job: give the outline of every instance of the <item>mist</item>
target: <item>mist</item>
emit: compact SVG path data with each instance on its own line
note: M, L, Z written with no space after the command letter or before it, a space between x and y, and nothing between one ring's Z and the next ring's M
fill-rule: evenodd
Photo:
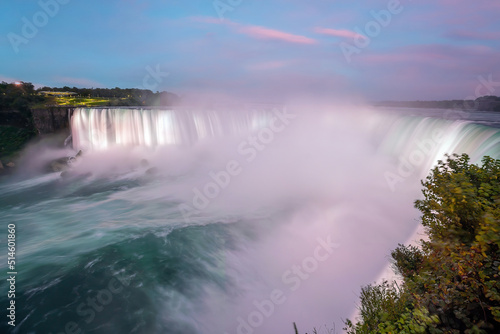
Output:
M66 113L54 114L53 103L68 109L70 127L57 134L38 136L7 164L0 178L0 223L16 225L20 270L17 300L17 332L44 333L76 332L100 334L119 333L195 333L222 334L293 333L293 322L301 333L341 333L345 318L356 319L361 288L376 281L398 279L390 269L390 252L400 243L416 243L425 235L413 202L421 197L421 181L445 154L468 153L475 164L485 155L500 158L500 137L498 116L469 111L373 107L378 102L437 100L450 107L453 99L471 101L485 95L499 95L499 2L481 0L474 2L412 1L198 1L46 1L18 2L1 12L7 42L3 56L6 65L0 75L17 90L32 81L39 88L49 86L67 93L30 106L41 111L43 118L26 106L26 129L41 129L37 123L52 122L66 128ZM31 89L3 99L8 115L39 93ZM87 302L101 298L100 310ZM95 87L122 87L101 93ZM13 330L3 322L0 332ZM126 285L111 285L125 277ZM10 305L5 294L0 303Z
M227 275L234 283L234 294L207 286L206 296L196 302L206 307L191 314L191 323L212 333L235 333L251 329L257 332L288 332L295 321L303 331L322 326L341 328L342 320L353 315L361 286L375 281L387 264L390 250L411 236L417 224L413 201L420 195L417 175L394 193L388 186L384 173L394 165L390 155L381 153L379 145L387 134L377 133L381 123L390 120L365 107L302 105L281 111L289 117L281 121L272 110L266 126L230 136L207 136L188 146L170 145L158 147L124 146L117 144L94 150L84 150L83 156L71 165L71 177L82 176L89 180L110 179L138 179L144 186L117 193L114 197L138 205L177 202L185 224L206 224L208 219L231 222L246 217L253 223L243 229L253 237L242 237L236 250L228 250L226 256ZM273 292L281 291L280 304L273 304L273 308L260 322L255 303L269 301ZM323 243L335 244L331 250L320 250L323 261L311 262L317 247ZM294 272L294 266L301 267L304 260L308 271Z
M166 108L146 110L135 108L76 109L72 121L73 149L38 143L28 148L23 158L32 179L2 189L15 195L11 201L37 202L46 182L51 185L45 210L36 205L28 212L50 218L46 223L58 231L59 240L75 239L73 225L85 220L78 233L78 242L86 247L75 249L72 242L58 244L59 252L83 255L127 240L139 240L149 233L163 242L157 251L165 257L179 256L178 274L193 292L187 293L180 284L153 285L156 324L150 324L160 331L170 328L212 333L252 333L291 332L294 321L304 333L316 328L341 330L344 319L355 317L361 287L384 278L395 279L389 268L389 254L398 244L420 239L419 214L412 204L420 197L420 182L444 153L470 152L474 161L496 149L497 131L462 121L400 115L358 105L314 103L302 100L294 105L257 105ZM62 156L73 156L67 171L45 174L47 163ZM51 228L47 228L30 245L28 255L37 256L37 245L42 248ZM184 246L176 238L196 227L204 229ZM194 262L203 274L201 278L184 271L183 264ZM210 244L201 237L211 235L215 229L225 232ZM153 276L174 270L169 266L150 269ZM29 197L22 197L23 190L35 185ZM136 262L142 264L142 255L137 255ZM179 247L189 247L178 255ZM52 220L57 211L63 214Z

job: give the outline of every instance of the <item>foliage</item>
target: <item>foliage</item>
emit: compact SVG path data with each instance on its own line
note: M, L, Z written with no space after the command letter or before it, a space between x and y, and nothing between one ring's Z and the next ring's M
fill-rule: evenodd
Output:
M70 92L77 93L78 97L74 98L61 97L56 99L58 104L71 104L76 105L83 104L89 106L160 106L173 105L178 103L180 99L177 95L165 91L153 93L151 90L131 88L123 89L117 87L109 89L107 88L81 88L65 86L61 88L53 87L43 87L37 90L38 92L43 91Z
M473 100L454 100L432 101L384 101L376 103L377 106L393 107L426 108L455 109L486 111L500 111L500 97L492 96L483 96Z
M71 87L55 88L45 87L35 90L33 84L25 82L8 83L0 82L0 157L6 158L11 156L31 139L35 134L33 119L31 109L36 108L42 109L52 105L67 106L84 106L88 107L105 106L165 106L179 103L179 96L168 92L154 92L144 89L121 89L117 87L112 89L98 88L83 88ZM57 96L40 96L41 91L73 92L78 95L61 97Z
M440 161L426 181L422 183L424 187L423 193L426 199L416 201L416 207L423 213L422 223L427 229L428 234L432 241L455 241L470 244L474 239L483 220L483 215L496 206L493 199L497 199L500 193L499 180L500 169L498 162L488 157L483 158L483 166L469 165L469 158L466 154L454 159L449 158L447 162Z
M16 110L22 113L24 116L29 117L29 109L31 105L42 102L45 98L36 94L34 87L31 83L20 82L19 84L2 82L0 84L0 110Z
M362 289L360 313L360 321L354 325L350 320L345 321L347 333L499 333L500 326L500 160L484 157L481 166L470 164L468 155L448 156L446 161L440 161L423 183L423 199L415 201L415 205L422 213L422 221L430 240L422 243L422 249L412 246L399 245L391 254L395 271L402 277L401 290L385 282L378 285L370 285Z
M473 109L476 105L474 100L445 100L441 101L383 101L376 104L378 106L405 108L428 108L451 109Z
M333 323L332 328L331 328L326 325L323 326L318 329L316 327L312 329L312 334L319 334L323 333L328 334L335 334L337 333L335 329L335 323ZM299 334L299 332L297 326L295 322L293 322L294 332L295 334ZM308 334L308 332L304 333L307 334Z
M84 88L70 87L66 86L61 88L53 87L43 87L35 90L33 84L26 82L10 83L2 82L0 85L0 110L16 110L22 113L28 118L30 115L30 108L35 107L42 107L55 104L60 105L109 106L165 106L178 104L180 100L178 96L172 93L163 91L154 93L151 90L130 88L131 89L111 88ZM39 95L41 91L72 92L78 95L74 97L47 97Z
M475 101L476 108L477 110L486 111L500 111L500 97L492 96L484 96L477 98Z
M435 325L439 321L436 315L431 316L427 310L423 308L416 308L412 303L412 296L406 291L401 291L394 282L390 285L386 280L380 284L376 285L369 285L362 288L360 299L361 299L360 314L362 321L354 324L347 318L344 329L349 334L391 333L426 333L430 326Z
M410 279L419 272L422 267L424 260L425 255L423 253L418 247L414 246L406 246L399 243L397 248L391 252L391 256L393 260L393 268L396 273L406 278Z
M26 142L34 136L34 132L24 128L20 128L9 126L0 126L0 157L4 158L6 161L19 150L24 146Z

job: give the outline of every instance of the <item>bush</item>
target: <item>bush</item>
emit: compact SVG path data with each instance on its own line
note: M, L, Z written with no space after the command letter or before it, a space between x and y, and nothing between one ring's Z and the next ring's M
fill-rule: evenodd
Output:
M30 129L20 128L9 126L0 126L0 157L6 160L10 160L15 153L22 149L25 144L34 136L34 132Z
M400 290L385 282L378 285L363 288L361 298L361 320L355 324L347 320L345 329L352 333L500 333L500 160L484 157L481 166L470 164L468 155L460 155L448 156L446 161L440 161L422 184L424 199L415 201L415 205L422 213L422 221L430 240L422 243L422 249L412 246L399 245L391 254L395 271L401 276L403 282Z

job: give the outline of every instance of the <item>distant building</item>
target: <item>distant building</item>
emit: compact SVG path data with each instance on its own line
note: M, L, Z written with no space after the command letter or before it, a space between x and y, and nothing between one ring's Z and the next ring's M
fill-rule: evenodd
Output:
M41 95L48 96L65 97L76 95L78 95L77 93L73 92L62 92L44 91L40 91L39 94Z

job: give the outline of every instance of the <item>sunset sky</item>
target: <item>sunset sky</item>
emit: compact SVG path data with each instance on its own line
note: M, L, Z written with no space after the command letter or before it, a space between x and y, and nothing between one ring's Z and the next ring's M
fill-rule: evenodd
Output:
M30 1L3 1L0 6L1 58L0 81L24 80L39 85L56 86L142 88L165 90L180 94L221 94L267 100L278 99L297 94L320 94L330 96L351 96L369 100L460 99L475 95L482 78L493 83L479 90L480 95L500 95L500 2L492 0L400 0L368 0L364 1L302 0L108 0L104 1L52 0Z

